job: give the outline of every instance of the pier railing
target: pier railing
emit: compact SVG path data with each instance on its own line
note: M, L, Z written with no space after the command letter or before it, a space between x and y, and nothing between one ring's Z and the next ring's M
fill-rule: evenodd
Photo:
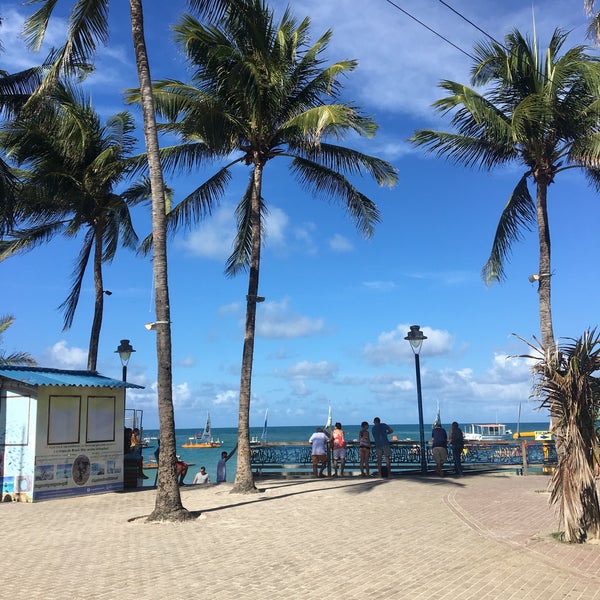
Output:
M538 441L516 440L514 441L482 442L468 442L465 446L461 458L464 470L479 469L516 468L525 475L530 468L551 470L556 462L554 441ZM258 476L273 475L277 474L289 476L312 473L311 445L303 442L274 442L258 446L253 446L251 450L251 463L254 473ZM413 441L390 441L392 472L420 471L421 462L419 445ZM345 472L350 475L359 471L359 451L357 442L347 442ZM377 459L375 449L372 448L369 460L371 470L376 471ZM431 445L426 445L426 462L433 468L434 463L431 451ZM451 468L453 464L452 449L449 445L446 467ZM331 450L329 450L328 470L331 474Z

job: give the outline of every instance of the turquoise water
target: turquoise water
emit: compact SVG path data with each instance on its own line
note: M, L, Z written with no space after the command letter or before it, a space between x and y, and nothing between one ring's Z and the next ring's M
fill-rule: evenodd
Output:
M222 451L230 452L236 444L237 438L237 428L212 429L213 438L221 440L222 444L221 448L209 448L193 449L181 447L198 431L194 429L176 429L177 452L181 459L188 463L193 463L189 468L185 482L191 483L195 474L199 471L201 466L205 466L212 482L216 482L216 467ZM291 426L289 427L272 427L268 429L267 442L305 442L316 429L311 426ZM390 424L394 431L393 435L400 440L406 439L419 440L419 426L415 424ZM520 423L520 432L546 430L548 426L548 421L535 423ZM357 439L360 425L343 425L344 430L347 441ZM232 482L235 476L237 454L234 454L227 464L227 481ZM156 474L156 469L151 469L144 471L150 479L145 480L145 485L150 486L154 485ZM159 434L158 430L144 429L143 438L155 437ZM262 432L262 428L251 428L250 435L260 438ZM425 424L425 440L430 438L432 424ZM517 423L506 423L507 428L517 432ZM144 449L144 457L152 454L155 448ZM156 442L151 440L150 445L156 446Z

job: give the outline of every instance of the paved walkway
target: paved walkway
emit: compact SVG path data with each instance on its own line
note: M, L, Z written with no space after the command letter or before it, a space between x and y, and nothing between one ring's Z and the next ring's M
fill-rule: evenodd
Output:
M182 487L182 501L189 510L202 511L199 519L185 523L149 524L138 518L153 511L155 490L46 501L32 504L0 504L0 523L2 537L0 597L4 599L89 600L142 599L319 599L333 595L343 600L432 599L600 600L600 545L568 545L557 542L551 535L558 525L552 508L548 507L547 476L520 477L507 472L442 479L434 476L373 479L270 480L257 482L264 492L246 496L228 494L231 484L202 488Z

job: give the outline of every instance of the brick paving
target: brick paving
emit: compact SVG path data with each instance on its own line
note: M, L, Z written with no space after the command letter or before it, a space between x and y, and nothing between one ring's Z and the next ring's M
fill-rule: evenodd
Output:
M548 503L547 476L520 477L506 471L455 478L417 477L274 480L258 481L261 494L230 495L231 483L206 488L182 487L182 500L187 509L201 512L199 519L184 523L147 523L141 518L153 510L155 495L154 489L24 504L0 504L2 540L0 597L8 599L165 599L195 598L240 599L314 599L334 594L346 600L431 599L600 600L600 544L570 545L560 543L552 536L558 521Z

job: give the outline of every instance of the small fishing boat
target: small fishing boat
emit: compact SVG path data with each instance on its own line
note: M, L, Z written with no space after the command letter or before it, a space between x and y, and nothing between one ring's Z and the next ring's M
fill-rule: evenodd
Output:
M207 418L204 430L201 432L196 434L188 439L188 442L182 444L182 448L217 448L221 447L222 443L219 439L214 439L212 436L212 432L209 413L207 413Z
M490 424L472 424L467 428L465 428L464 437L465 441L501 441L511 439L512 433L511 429L507 429L505 424L497 423L492 423Z

